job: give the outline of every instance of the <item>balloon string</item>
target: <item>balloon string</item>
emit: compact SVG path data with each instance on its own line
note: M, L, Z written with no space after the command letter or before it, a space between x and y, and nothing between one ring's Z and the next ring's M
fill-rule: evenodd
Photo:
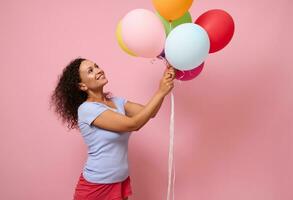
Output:
M174 166L173 173L173 200L175 199L175 188L174 190L175 186L175 160L174 151L173 154L173 162L174 160L173 165ZM174 133L173 136L173 144L174 146L175 137ZM175 149L174 150L175 152Z
M168 185L167 200L170 200L171 183L172 173L173 162L174 152L173 150L174 146L174 95L172 91L171 94L171 108L170 125L170 134L169 151L168 169ZM173 185L173 200L174 200L174 194L175 176L175 165L174 163L174 168Z

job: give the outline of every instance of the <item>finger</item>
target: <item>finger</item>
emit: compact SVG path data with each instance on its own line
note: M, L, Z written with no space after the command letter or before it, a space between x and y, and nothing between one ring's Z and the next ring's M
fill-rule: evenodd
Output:
M167 78L171 78L174 79L175 77L175 73L168 73L169 75L168 74Z
M168 87L170 89L171 89L175 86L173 84L169 84Z
M172 73L173 72L167 69L164 71L164 74Z
M177 70L174 68L171 68L167 70L174 72Z
M170 73L174 75L175 75L176 72L174 70L170 70L166 73Z
M167 87L171 88L175 86L171 83L170 83L166 85L168 86Z
M172 73L169 72L165 74L165 77L167 78L171 78L176 74Z
M172 84L174 82L171 80L166 81L164 84L167 85Z
M172 71L168 73L173 75L172 76L176 75L175 74L175 73L176 72Z
M174 67L170 65L168 68L170 70L175 70L175 68Z
M165 74L164 77L164 79L172 78L172 75L168 74Z
M169 78L171 79L166 79L166 82L164 83L173 83L173 79Z
M167 80L163 83L165 84L169 84L172 83L172 80Z
M173 82L173 80L171 79L167 80L166 79L166 84L172 84Z
M166 80L173 80L174 78L174 76L169 76L164 79Z
M164 75L168 74L169 72L167 69L164 73Z
M173 70L168 70L167 73L175 74L175 71Z
M174 75L170 72L166 73L168 74L168 77L172 77Z

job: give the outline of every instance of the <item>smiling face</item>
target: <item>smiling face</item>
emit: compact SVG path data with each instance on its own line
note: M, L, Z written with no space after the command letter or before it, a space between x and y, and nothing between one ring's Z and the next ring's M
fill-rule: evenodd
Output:
M97 91L101 90L102 91L103 86L107 84L109 82L108 81L103 70L93 62L89 60L84 60L83 62L82 60L80 67L79 66L79 71L81 82L79 83L80 89L89 93L89 91Z

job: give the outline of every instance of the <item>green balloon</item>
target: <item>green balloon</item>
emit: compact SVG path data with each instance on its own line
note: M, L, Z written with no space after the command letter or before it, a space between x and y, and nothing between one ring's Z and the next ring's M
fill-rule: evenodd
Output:
M164 26L166 35L167 36L170 32L172 30L179 25L185 23L190 23L192 22L192 18L189 12L186 12L183 16L178 19L175 20L170 22L163 17L159 14L157 12L157 14L162 22Z

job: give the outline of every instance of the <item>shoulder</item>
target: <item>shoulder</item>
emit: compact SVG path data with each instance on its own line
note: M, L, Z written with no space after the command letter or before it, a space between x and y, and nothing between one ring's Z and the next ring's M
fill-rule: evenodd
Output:
M110 99L112 100L119 103L123 105L126 105L124 104L128 101L127 100L125 97L119 96L115 96Z
M91 111L93 109L107 107L103 104L98 102L88 102L86 101L82 103L78 108L78 114Z
M108 107L105 105L101 103L95 102L85 102L81 104L78 109L78 121L80 122L84 122L89 125L92 123L95 118L96 118L105 111L108 110Z

